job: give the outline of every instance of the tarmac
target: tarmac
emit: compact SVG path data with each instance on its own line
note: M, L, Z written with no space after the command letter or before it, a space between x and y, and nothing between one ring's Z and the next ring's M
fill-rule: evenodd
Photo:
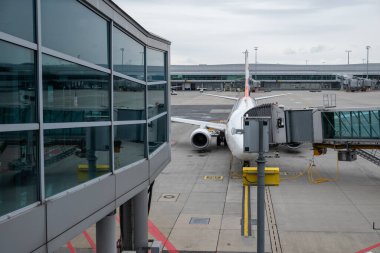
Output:
M322 183L310 182L305 172L313 158L310 144L304 144L297 151L281 147L266 154L267 166L278 166L281 171L281 182L279 187L266 187L266 252L302 253L309 252L373 252L380 252L380 230L373 229L373 224L380 229L380 168L358 156L358 160L351 162L337 162L337 152L329 149L326 155L314 157L315 166L313 170L314 179L322 178L330 180ZM233 157L226 146L217 147L215 139L206 152L199 152L192 147L189 141L189 135L197 127L178 123L172 123L171 133L172 161L158 177L154 185L151 210L148 218L165 237L164 243L169 252L239 252L256 252L256 226L252 225L253 235L249 237L241 237L242 194L241 163ZM185 91L171 96L171 111L173 116L213 121L226 120L234 101L214 97L204 96L199 92L191 92ZM262 102L277 102L288 108L298 108L323 106L323 94L336 94L336 107L346 107L379 106L379 92L347 93L343 91L324 91L320 92L298 91L290 91L290 95L266 100ZM252 219L256 219L256 187L251 187L251 203ZM85 251L86 243L83 235L71 241L82 252L92 252L91 250ZM252 93L254 97L285 93L278 91L260 93ZM243 95L233 92L212 92L219 95L238 96ZM94 238L94 228L90 228L90 234ZM279 154L277 158L275 151Z

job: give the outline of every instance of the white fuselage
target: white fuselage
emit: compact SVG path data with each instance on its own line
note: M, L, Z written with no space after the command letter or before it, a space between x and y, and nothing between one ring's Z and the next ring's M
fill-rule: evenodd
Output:
M227 126L225 131L225 135L227 142L229 148L232 154L239 159L246 161L250 160L254 158L254 154L244 152L243 147L243 134L235 133L235 129L243 129L243 118L246 112L257 105L254 99L250 97L242 97L237 101L232 110L229 117L227 122Z

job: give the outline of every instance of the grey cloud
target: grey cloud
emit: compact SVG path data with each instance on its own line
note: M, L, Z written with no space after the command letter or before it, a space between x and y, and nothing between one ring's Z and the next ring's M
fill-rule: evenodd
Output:
M300 35L304 36L316 34L320 34L333 33L344 31L350 31L350 26L346 25L338 25L340 24L325 26L326 25L312 24L301 24L297 25L290 25L278 27L273 27L265 29L257 30L255 32L261 35L270 36L300 36Z
M317 45L319 46L315 46L310 49L310 53L320 53L326 50L326 48L322 45Z
M297 53L297 51L295 51L295 50L291 48L288 48L284 50L284 54L289 55L293 55Z
M218 5L219 9L231 13L241 15L264 15L262 16L274 15L278 16L279 15L289 16L294 15L308 15L312 13L317 13L329 10L347 7L357 6L370 4L375 5L380 9L380 1L374 0L331 0L327 1L323 0L311 0L307 1L301 0L288 0L282 1L278 0L265 2L271 4L275 7L266 8L259 8L251 7L247 5L250 2L240 2L226 6L227 5ZM277 8L275 3L280 3L287 6L286 8Z

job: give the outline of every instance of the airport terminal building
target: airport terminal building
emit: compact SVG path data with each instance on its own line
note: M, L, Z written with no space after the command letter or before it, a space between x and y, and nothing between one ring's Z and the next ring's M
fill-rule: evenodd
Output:
M2 0L0 4L0 202L0 252L53 252L88 227L113 215L117 208L132 199L147 205L148 187L170 161L168 84L169 76L170 42L147 31L110 0ZM148 205L139 213L146 223Z
M263 89L272 90L290 90L299 89L303 90L314 89L334 89L336 90L344 88L346 78L358 77L363 78L367 77L367 64L324 65L297 65L275 64L249 64L250 78L257 81L251 84L251 86L259 86ZM231 90L244 87L244 64L206 65L202 64L200 65L175 65L171 66L171 84L174 89L181 90L196 90L202 88L209 90ZM380 63L372 63L368 65L368 78L374 80L373 84L374 88L379 88L380 72Z

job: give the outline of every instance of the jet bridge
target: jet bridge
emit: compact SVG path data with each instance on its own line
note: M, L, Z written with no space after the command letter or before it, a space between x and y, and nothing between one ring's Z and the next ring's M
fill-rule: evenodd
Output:
M327 148L338 149L338 158L342 161L351 161L356 159L357 154L375 163L380 162L379 158L375 156L373 152L364 151L363 149L380 149L380 107L336 108L320 107L322 108L292 109L286 110L276 104L264 104L251 109L244 115L244 147L246 152L255 152L253 147L251 133L258 132L257 127L254 123L256 117L270 117L268 126L269 136L268 142L273 145L280 144L285 144L291 147L295 147L300 144L305 143L312 143L314 148L314 154L319 155L324 154Z

